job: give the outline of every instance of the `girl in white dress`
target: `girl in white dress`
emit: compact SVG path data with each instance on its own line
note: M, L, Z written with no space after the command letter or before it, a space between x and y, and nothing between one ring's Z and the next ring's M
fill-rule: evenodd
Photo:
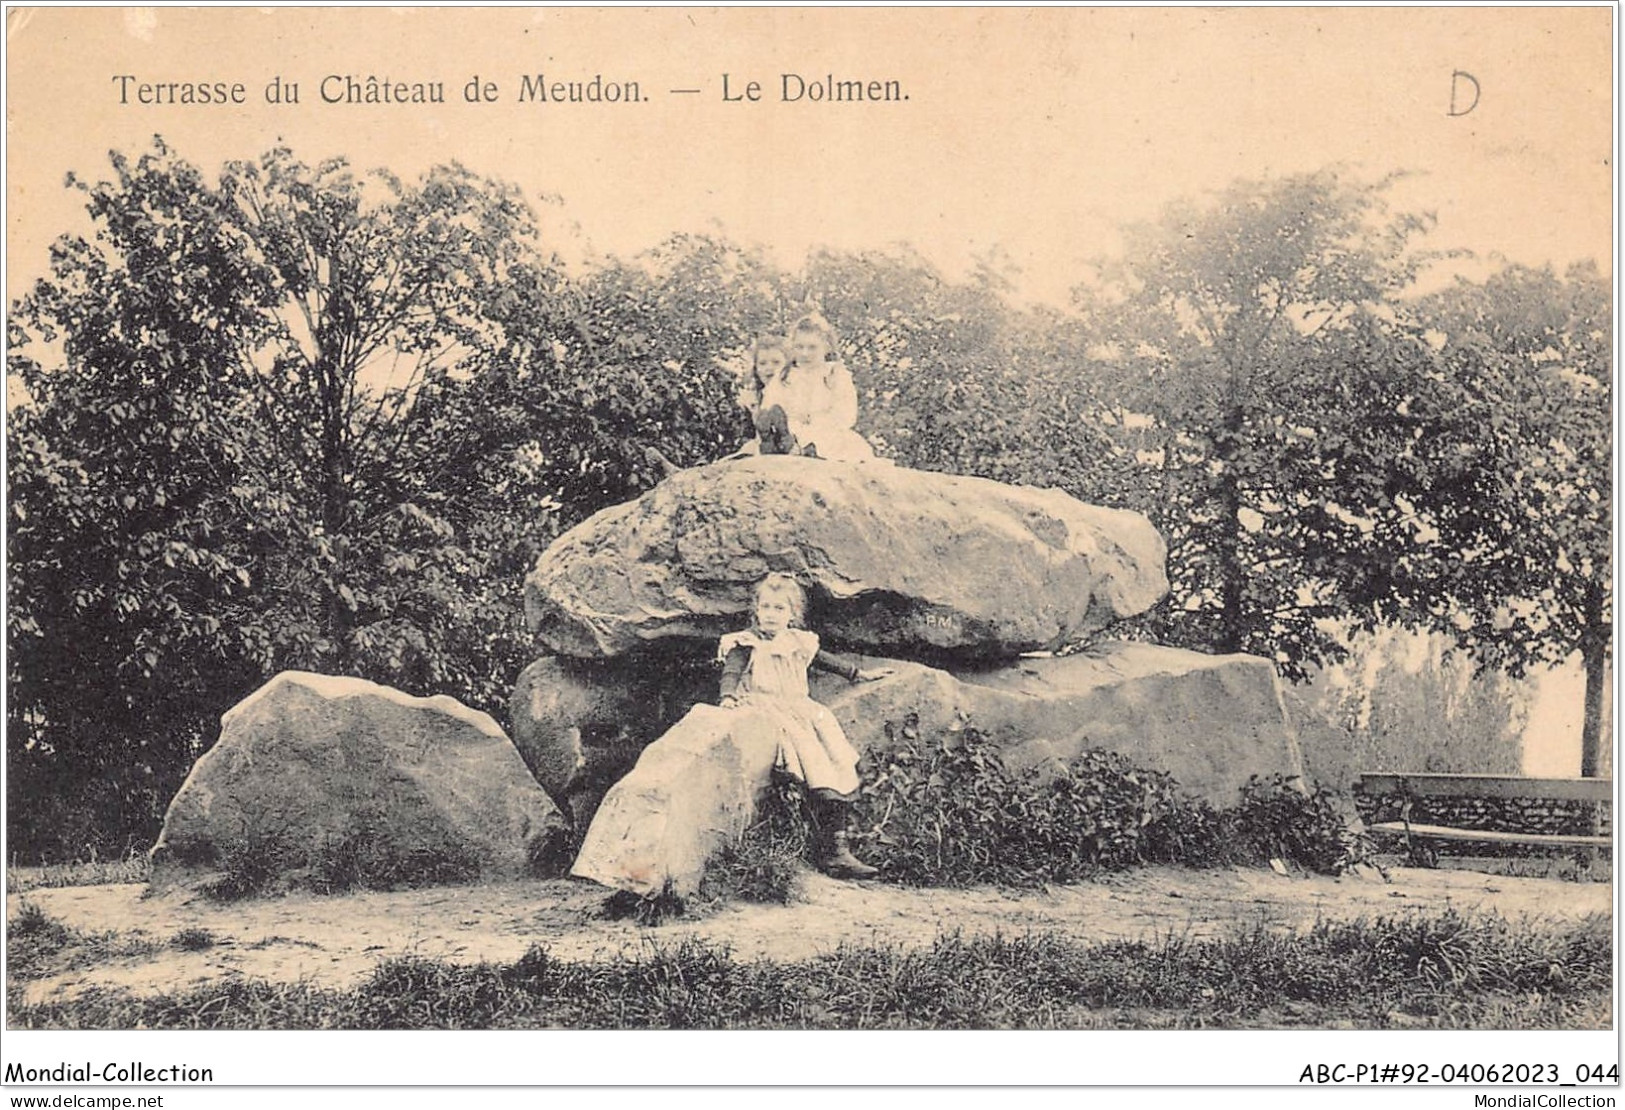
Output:
M723 669L720 704L723 708L744 707L772 718L782 734L775 769L806 784L819 834L819 867L837 877L868 878L877 872L851 855L847 829L859 785L858 756L832 713L809 696L807 677L809 666L834 671L855 682L879 679L891 673L888 669L865 670L820 650L818 635L798 627L804 618L805 594L798 581L786 575L770 574L757 585L753 627L721 637L717 658Z
M813 313L797 321L787 341L761 338L753 348L751 371L740 397L756 423L758 438L745 445L741 454L789 454L847 461L874 460L874 449L853 429L858 415L858 395L851 375L839 357L834 330L824 318Z
M873 448L853 429L858 416L858 396L851 374L841 360L833 327L821 315L811 314L798 320L789 333L791 362L782 375L764 389L762 403L764 409L780 404L786 414L790 431L805 454L827 459L862 461L875 458Z

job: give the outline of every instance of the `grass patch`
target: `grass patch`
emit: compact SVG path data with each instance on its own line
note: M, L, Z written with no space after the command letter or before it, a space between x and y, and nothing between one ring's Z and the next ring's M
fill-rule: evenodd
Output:
M169 941L169 946L185 951L202 951L214 947L220 940L210 929L194 926L180 929Z
M417 841L406 844L392 831L383 805L372 802L347 815L341 827L302 837L289 829L253 830L223 850L210 846L176 858L180 864L212 875L197 890L213 901L224 903L301 888L320 894L340 894L360 889L387 890L473 882L481 875L480 861L473 851L442 829L422 828L413 831ZM551 866L553 859L551 841L536 840L528 847L531 867Z
M388 830L388 820L381 807L357 812L339 833L320 839L309 855L311 889L318 893L341 893L356 889L390 890L411 887L465 883L475 881L480 875L480 861L472 851L448 833L433 835L437 830L417 830L425 842L402 846Z
M29 980L91 967L117 959L152 956L162 949L155 941L139 933L122 933L115 930L92 932L76 929L51 916L36 904L24 901L7 925L7 971L12 980Z
M699 889L700 898L713 901L742 901L786 905L800 898L814 832L804 788L796 781L776 782L759 803L755 820L737 844L727 844L708 861Z
M616 891L604 898L602 915L613 920L631 920L646 926L658 926L674 920L702 916L728 902L739 901L785 905L800 899L814 833L805 788L796 781L777 782L760 798L754 823L746 829L738 842L725 844L707 860L696 893L687 898L677 895L669 881L657 895L641 895L628 891Z
M314 949L322 947L316 942L300 938L294 938L278 935L266 936L242 946L246 950L260 950L277 945L286 945Z
M661 891L651 895L641 895L631 891L622 890L614 891L604 899L601 910L603 917L612 920L630 920L644 926L658 926L672 920L685 916L689 908L688 903L674 891L671 883L668 879Z
M1258 923L1210 940L1171 935L1154 941L1085 944L1055 935L942 938L928 950L852 946L806 961L736 960L727 950L689 940L634 956L588 962L560 961L538 946L512 964L457 965L413 957L388 960L353 991L233 979L189 993L139 998L121 992L95 991L70 1002L13 1003L12 1022L27 1028L229 1028L233 1029L738 1028L1317 1028L1607 1028L1611 1023L1612 930L1606 918L1553 926L1450 912L1320 924L1304 931L1277 931Z

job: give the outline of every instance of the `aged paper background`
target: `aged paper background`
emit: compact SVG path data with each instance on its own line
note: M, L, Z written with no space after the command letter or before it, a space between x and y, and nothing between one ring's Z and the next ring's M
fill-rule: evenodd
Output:
M635 254L675 232L720 230L793 265L813 246L858 249L908 242L952 275L997 250L1019 269L1018 297L1062 306L1086 259L1112 251L1120 223L1154 216L1164 203L1231 182L1340 164L1368 177L1408 169L1393 203L1437 212L1436 247L1467 247L1481 255L1537 265L1593 258L1611 270L1614 16L1610 8L1280 9L482 9L10 9L7 14L7 297L44 273L50 240L84 221L80 200L63 189L64 174L105 175L108 149L138 153L155 133L206 171L285 141L307 162L334 155L409 177L448 158L556 201L542 210L555 247L568 259ZM366 106L322 101L323 79L443 83L445 104ZM908 99L855 104L781 100L784 76L894 81ZM638 104L519 103L524 77L636 84ZM140 105L137 84L179 81L243 83L242 106ZM1451 116L1453 79L1471 73L1480 94L1473 111ZM274 79L299 85L299 104L266 104L263 90ZM463 91L473 77L499 86L495 103L468 104ZM723 100L724 74L735 94L752 79L762 84L761 102Z
M430 9L188 10L184 9L12 10L8 17L10 292L42 269L47 242L74 218L76 205L60 188L65 170L95 175L110 148L139 149L154 132L202 167L260 153L280 138L308 161L342 153L358 167L387 166L405 177L446 158L561 200L558 245L631 254L676 231L716 227L797 261L811 244L857 249L907 240L952 272L994 246L1010 253L1030 297L1063 303L1083 261L1110 248L1120 222L1153 216L1165 202L1232 181L1343 164L1372 176L1400 168L1419 174L1393 202L1438 211L1436 242L1534 264L1608 255L1611 210L1611 14L1608 9L1272 9L446 10ZM119 104L118 74L150 81L243 81L249 103L225 108ZM324 105L318 87L326 75L445 83L444 106ZM637 81L647 101L633 106L517 103L522 76ZM906 103L782 103L781 75L899 80ZM1472 113L1450 117L1452 72L1474 75L1483 93ZM722 103L721 75L763 83L762 103ZM300 84L299 105L265 105L263 88L277 76ZM500 85L499 103L468 105L461 93L472 76Z

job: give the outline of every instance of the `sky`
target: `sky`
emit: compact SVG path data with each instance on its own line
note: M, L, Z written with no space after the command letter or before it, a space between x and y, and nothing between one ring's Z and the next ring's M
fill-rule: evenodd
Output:
M45 268L49 241L83 217L63 174L105 175L108 149L140 150L154 132L208 172L284 141L306 160L344 154L359 168L386 167L408 177L449 158L559 202L543 209L553 243L567 258L634 254L679 231L723 232L793 266L814 246L860 251L908 242L953 277L994 250L1014 265L1021 298L1063 305L1090 259L1114 252L1118 227L1234 181L1340 166L1358 178L1410 171L1392 196L1396 208L1436 212L1434 243L1537 265L1595 258L1609 271L1612 210L1611 9L1426 8L796 9L12 9L8 25L8 291L13 297ZM442 82L445 105L323 104L322 79L371 76L396 82ZM633 105L519 103L524 75L636 83L646 100ZM895 80L908 100L859 104L781 100L785 73L807 80ZM139 105L139 83L242 81L245 105ZM264 103L271 78L298 82L300 105ZM473 76L498 85L495 103L466 103L462 91ZM723 74L734 96L756 79L762 100L723 102Z

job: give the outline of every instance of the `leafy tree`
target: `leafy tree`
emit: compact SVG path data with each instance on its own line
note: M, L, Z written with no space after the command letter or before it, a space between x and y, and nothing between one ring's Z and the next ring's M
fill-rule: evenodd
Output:
M107 785L131 827L164 800L222 710L273 671L290 666L359 674L420 691L444 689L494 709L507 691L493 640L518 633L517 600L496 603L488 576L492 554L433 466L480 434L476 422L443 419L476 353L495 347L503 334L488 307L513 282L540 289L553 263L536 247L529 209L512 190L450 166L409 186L384 173L358 179L338 160L310 168L279 148L256 163L232 163L214 184L159 142L137 160L113 154L113 180L80 183L96 232L57 242L50 274L13 307L10 372L28 398L10 414L8 750L17 789L85 787L144 768L142 782ZM516 493L513 513L537 534L547 521ZM520 461L497 458L487 470L522 469Z
M14 812L34 815L26 841L78 853L97 823L144 838L221 711L277 670L292 667L361 675L417 693L444 692L496 713L530 651L519 583L539 550L563 528L660 480L651 446L686 464L735 449L746 431L722 356L745 345L759 260L724 243L679 238L631 264L611 262L571 279L538 241L530 206L510 187L447 165L410 184L384 172L359 176L340 158L311 167L285 149L227 166L213 183L159 140L140 158L113 155L110 181L80 182L95 233L58 242L49 274L12 308L10 375L26 399L10 415L8 737Z
M190 167L176 163L161 149L135 165L116 157L117 184L79 185L98 228L95 239L65 238L53 249L52 274L13 310L10 370L30 399L10 413L8 553L8 752L13 801L82 789L116 828L159 803L160 784L201 744L204 727L191 703L215 681L239 679L266 631L245 601L252 561L228 522L251 518L258 508L253 472L269 458L261 443L233 431L244 410L235 336L260 331L259 291L219 262L242 251L224 208ZM58 817L51 821L80 848L89 833Z
M755 261L727 245L707 239L682 237L630 262L611 260L570 281L538 269L514 277L489 311L503 333L501 342L470 357L467 374L418 404L424 431L405 438L421 465L408 468L425 486L419 503L433 500L456 535L467 537L458 554L467 565L467 590L477 607L455 626L463 636L501 628L501 635L463 649L467 658L488 659L489 702L505 702L512 677L536 655L523 624L520 583L548 542L593 513L634 498L666 477L665 466L706 463L736 450L748 433L748 421L735 400L736 380L725 364L749 342L748 314L727 315L728 300Z
M1501 670L1475 668L1472 657L1454 649L1452 637L1436 632L1421 634L1390 628L1349 637L1349 655L1339 664L1313 672L1311 681L1282 691L1310 777L1323 788L1349 791L1362 773L1385 770L1518 775L1521 766L1522 735L1528 722L1531 691Z
M1447 568L1453 632L1478 658L1518 674L1530 665L1560 663L1577 651L1586 672L1581 774L1599 775L1603 763L1602 723L1611 650L1612 600L1611 288L1590 263L1566 271L1509 266L1482 283L1463 282L1428 299L1422 312L1435 329L1458 388L1457 403L1473 434L1460 438L1458 469L1468 479L1438 491L1430 510L1456 557Z
M860 389L860 429L879 440L889 453L911 465L954 472L990 474L1007 466L1016 452L1014 421L1022 408L1013 402L1018 382L1009 365L1008 312L988 284L954 285L915 253L902 251L890 253L839 254L819 251L809 258L796 288L797 299L816 307L832 322L841 338L844 357Z
M1131 418L1119 422L1146 468L1139 501L1169 539L1172 603L1151 623L1158 638L1224 651L1249 651L1271 657L1289 677L1342 650L1326 623L1337 618L1374 622L1406 583L1423 549L1397 451L1415 437L1432 373L1430 352L1394 308L1428 257L1413 245L1430 224L1425 216L1389 216L1382 199L1388 180L1363 187L1329 171L1266 182L1237 182L1203 206L1175 203L1154 223L1128 229L1125 252L1075 293L1089 321L1110 390Z
M557 497L579 517L634 496L663 477L663 468L648 450L655 447L672 465L699 465L735 451L750 433L748 418L736 401L737 380L729 365L738 361L770 316L775 275L757 255L705 236L677 236L633 260L608 260L579 277L551 313L537 313L530 298L516 299L517 315L503 318L509 339L490 361L506 400L486 399L490 403L512 403L525 413L515 428L548 428L548 443L540 445L558 482Z

